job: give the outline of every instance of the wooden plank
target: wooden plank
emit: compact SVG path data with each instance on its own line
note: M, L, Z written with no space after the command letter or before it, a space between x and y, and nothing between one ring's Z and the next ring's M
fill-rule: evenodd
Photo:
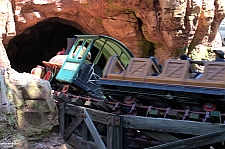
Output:
M141 129L151 130L156 131L169 132L185 134L198 135L200 135L212 132L219 131L222 129L225 129L225 124L214 124L210 123L196 122L184 120L175 120L159 118L144 117L136 116L123 116L123 126L124 128Z
M116 149L115 142L117 136L115 136L116 132L115 134L115 126L109 126L108 124L107 131L107 149ZM121 139L120 141L122 141Z
M84 109L84 115L85 113L84 120L91 134L94 139L96 144L99 149L106 149L106 147L101 138L94 124L93 123L91 118L88 113L86 109Z
M63 135L64 137L65 129L65 103L60 103L60 133L62 137L63 138L64 138Z
M116 114L113 114L97 110L93 109L91 109L87 108L74 105L70 104L66 104L66 112L65 110L66 114L67 114L71 115L76 116L83 110L86 109L86 110L89 114L91 118L92 121L99 122L103 124L107 124L108 122L108 121L107 117L111 115L112 116Z
M69 126L66 130L64 136L64 140L67 140L68 138L77 127L83 120L84 119L80 116L82 115L80 115L76 117Z
M151 61L152 63L151 59L145 58L138 59L136 58L132 58L129 65L128 66L126 70L126 72L124 76L125 81L126 80L143 81L144 81L145 78L149 71L150 65L151 67Z
M179 65L170 72L169 71L166 75L165 73L165 77L169 77L170 75L174 73L179 69L182 67L184 67L184 65L180 64Z
M108 123L108 119L107 118L111 115L112 116L116 114L113 114L105 112L99 110L89 109L90 108L86 109L86 110L89 114L92 120L92 121L99 122L103 124L107 124Z
M66 109L65 113L70 115L77 116L79 116L77 115L83 111L83 108L77 108L79 107L71 104L66 104Z
M161 142L166 143L177 141L179 140L179 139L167 133L157 131L153 131L141 130L141 132L157 140Z
M208 80L217 74L222 70L225 68L223 67L217 67L217 70L213 72L213 73L208 75L207 77L206 75L206 80Z
M201 146L208 145L215 143L224 141L225 139L225 130L220 131L216 132L215 132L199 136L186 139L169 143L161 145L155 146L156 147L144 148L147 149L185 149L183 148L188 149L196 148Z
M94 142L88 141L83 140L81 137L76 136L73 134L68 138L67 143L68 143L75 147L78 147L80 149L99 149L95 144Z
M142 63L136 67L135 68L131 67L134 69L130 69L130 72L128 72L130 75L131 73L131 75L139 69L147 65L147 64L148 63L144 62ZM144 68L143 70L145 70ZM135 62L134 61L134 63L135 63Z
M115 126L109 125L107 127L107 149L122 149L123 147L123 129L121 124L117 125L119 126ZM111 119L116 119L116 116L113 118Z
M90 132L87 127L85 122L83 122L82 129L82 138L87 141L91 140L90 139Z
M167 77L174 78L181 78L182 77L181 74L182 76L182 71L177 71L175 72L169 76L165 76Z

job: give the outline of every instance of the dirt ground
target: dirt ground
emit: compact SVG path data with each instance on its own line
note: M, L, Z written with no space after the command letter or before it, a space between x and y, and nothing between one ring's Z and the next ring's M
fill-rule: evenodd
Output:
M31 142L29 142L29 148L36 149L73 149L73 147L66 143L65 142L60 136L60 134L56 132L51 133L48 137L47 137L39 141Z
M75 148L65 142L62 138L59 133L55 132L52 132L46 137L42 139L38 140L30 140L30 138L26 138L20 135L16 135L8 134L5 139L0 140L0 149L73 149Z

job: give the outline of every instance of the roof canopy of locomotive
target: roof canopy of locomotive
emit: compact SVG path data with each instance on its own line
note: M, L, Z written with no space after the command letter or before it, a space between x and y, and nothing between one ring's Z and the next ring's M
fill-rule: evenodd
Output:
M166 61L162 70L155 57L147 58L134 58L129 49L120 42L108 36L92 35L76 35L76 40L69 52L66 56L65 60L62 65L49 62L44 64L48 67L58 68L55 79L64 84L72 86L73 90L77 92L79 87L91 96L98 98L103 98L114 101L118 101L130 104L137 104L149 106L161 107L165 108L169 107L177 109L186 109L195 111L199 111L203 110L208 111L212 111L216 110L223 112L225 89L225 62L205 61L204 62L205 69L203 73L199 73L192 78L193 74L189 72L191 64L189 60L166 60Z

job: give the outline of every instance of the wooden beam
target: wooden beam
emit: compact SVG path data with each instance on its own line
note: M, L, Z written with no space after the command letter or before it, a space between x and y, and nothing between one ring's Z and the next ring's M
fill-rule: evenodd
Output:
M77 136L73 134L68 138L67 143L68 143L75 147L78 147L80 149L99 149L95 144L94 142L84 140L80 137Z
M119 125L115 126L114 124L110 125L107 125L107 149L122 149L123 147L123 129L121 123L121 121L118 122L120 123L116 123ZM111 117L111 119L115 119L115 120L117 119L118 121L118 116L113 116L115 117Z
M140 65L135 67L136 68L132 68L134 69L129 71L131 72L127 72L132 75L132 74L142 67L143 67L148 64L146 62L142 62L144 63Z
M113 116L116 114L113 114L97 110L93 109L91 109L87 108L74 105L70 104L66 104L66 112L65 110L66 114L67 114L71 115L76 116L82 111L85 109L89 114L90 117L92 121L98 122L104 124L108 124L108 116Z
M140 132L144 133L144 134L149 136L161 142L166 143L177 141L179 140L179 139L167 133L157 131L153 131L141 130Z
M84 110L84 115L85 113L84 118L84 120L92 136L95 141L96 144L99 149L106 149L106 147L101 138L95 126L92 121L91 116L90 118L89 114L85 108Z
M79 116L77 115L83 111L83 108L81 108L78 106L77 106L70 104L67 103L66 105L66 109L65 113L73 116Z
M60 103L60 133L63 139L63 136L65 132L65 103Z
M213 73L208 76L206 76L206 80L208 80L217 74L222 70L224 69L224 67L220 67L218 68L217 66L217 70L213 72Z
M64 140L67 140L68 138L73 132L77 127L83 120L83 117L82 119L81 115L80 115L76 117L69 126L66 130L64 136Z
M185 149L190 149L200 147L200 146L209 145L214 143L221 142L225 140L225 130L223 130L221 131L215 132L190 138L178 141L173 141L175 142L167 143L162 145L154 146L156 147L144 148L147 149Z
M206 134L207 133L214 132L218 131L225 130L225 124L214 124L210 123L196 122L184 120L177 120L158 118L145 117L137 116L122 116L123 118L123 126L124 128L139 129L139 130L142 129L156 131L169 132L185 134L198 135Z

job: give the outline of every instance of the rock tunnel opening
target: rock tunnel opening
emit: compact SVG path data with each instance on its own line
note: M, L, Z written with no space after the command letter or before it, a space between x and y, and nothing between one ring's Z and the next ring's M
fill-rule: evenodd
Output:
M67 38L71 38L75 35L81 35L83 34L80 30L75 27L76 23L72 22L64 21L61 19L55 18L51 18L40 22L33 26L28 28L22 33L13 38L9 41L7 49L6 49L12 68L19 72L30 72L32 68L36 67L38 65L42 65L42 61L47 61L57 54L57 52L62 50L62 48L67 48Z

